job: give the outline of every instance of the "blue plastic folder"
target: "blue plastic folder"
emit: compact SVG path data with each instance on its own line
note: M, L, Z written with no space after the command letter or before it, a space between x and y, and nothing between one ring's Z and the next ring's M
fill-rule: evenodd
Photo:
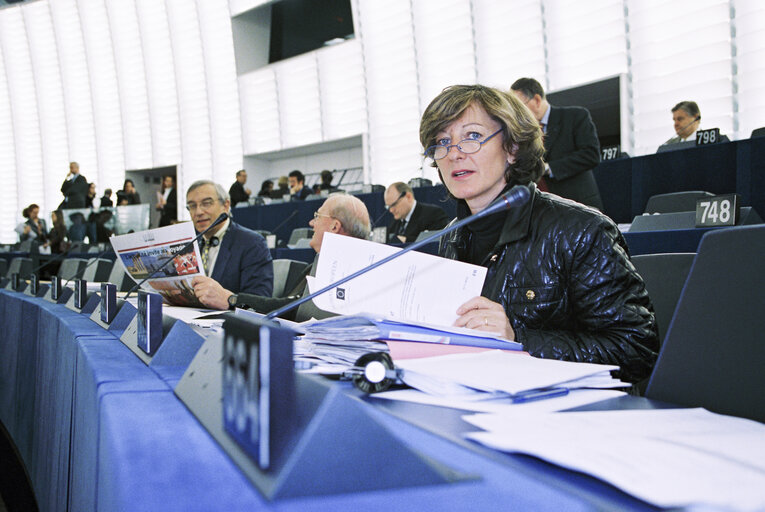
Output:
M333 317L302 325L307 336L340 341L360 340L364 341L375 340L388 340L460 345L494 349L515 350L523 350L521 343L509 341L492 334L465 328L440 327L389 319L369 314L352 315Z

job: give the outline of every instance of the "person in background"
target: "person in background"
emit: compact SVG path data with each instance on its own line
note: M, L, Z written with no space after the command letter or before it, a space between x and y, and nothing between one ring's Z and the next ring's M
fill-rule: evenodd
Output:
M156 209L160 212L159 227L167 226L177 221L177 194L175 184L175 177L171 175L164 175L162 185L158 199Z
M112 189L108 188L104 190L104 195L101 197L100 202L100 208L110 207L114 206L113 202L111 198L112 193Z
M393 220L388 227L388 242L415 242L420 232L441 229L450 221L446 213L439 206L417 202L414 197L412 189L407 183L397 182L389 186L384 195L385 208L392 214Z
M326 169L321 171L320 176L321 183L319 186L319 191L326 191L329 193L336 191L337 187L332 186L333 175L334 174L330 171Z
M544 135L545 163L544 175L540 179L539 187L560 196L603 210L602 200L592 170L600 163L600 148L596 128L587 109L575 106L559 107L550 105L539 82L531 78L520 78L511 87L512 92L529 108L541 127Z
M458 220L480 212L514 186L526 187L528 202L486 216L441 238L440 256L487 267L487 274L481 295L473 298L458 308L456 326L495 332L509 340L516 340L531 356L572 361L619 365L618 378L635 383L649 377L657 356L659 341L652 306L643 282L629 258L626 241L613 221L594 209L538 190L535 183L545 171L543 137L538 121L516 95L480 85L457 85L445 88L426 108L420 122L420 141L452 197L456 199Z
M288 176L290 190L291 200L305 200L311 193L311 189L304 186L305 178L302 172L298 170L293 170Z
M232 305L228 300L239 293L269 296L273 289L273 268L272 259L265 240L260 234L239 225L228 218L204 236L200 241L200 248L206 276L196 276L192 282L195 295L206 307L222 310L227 309ZM212 225L223 213L230 213L230 200L224 188L218 184L209 180L198 180L189 187L186 198L186 206L196 231L202 232Z
M366 206L361 200L354 196L341 193L336 193L330 195L318 210L314 214L314 218L308 223L314 232L309 246L319 255L325 233L334 233L364 239L368 237L370 230L370 219ZM260 313L267 314L286 305L307 293L306 276L315 274L316 259L313 264L307 266L299 283L283 297L260 296L244 293L237 294L232 300L237 307L253 309ZM313 318L324 318L332 314L317 308L313 302L308 301L297 308L284 314L283 318L298 321L303 321Z
M229 190L229 194L231 203L231 207L235 207L239 203L248 203L252 191L244 186L247 180L247 172L244 170L239 170L236 174L235 182L232 184Z
M50 213L52 226L48 236L49 244L52 253L57 254L62 253L69 249L69 244L67 241L67 233L64 222L63 216L61 211L57 210Z
M95 207L93 203L97 196L96 185L95 183L89 183L88 192L86 198L86 207L91 208Z
M124 205L122 199L127 199L127 205L132 205L141 203L140 197L138 193L135 188L134 183L131 179L125 179L123 186L123 189L117 192L118 205Z
M282 198L285 196L289 196L290 192L289 185L289 178L286 176L282 176L278 178L277 184L278 190L272 191L272 198Z
M274 186L273 181L269 180L264 180L258 193L258 197L270 198L272 197L272 193Z
M700 115L700 110L696 102L692 101L681 101L671 109L674 128L676 135L662 144L662 146L695 140L695 136L696 132L699 128L701 116Z
M38 205L33 203L26 207L22 212L23 218L28 219L16 228L21 242L32 239L38 241L41 246L48 246L48 233L44 219L39 218L39 213L40 209Z
M80 174L79 164L76 162L70 162L69 167L69 171L61 187L61 192L65 197L58 209L63 209L86 208L86 197L88 193L89 186L86 178Z

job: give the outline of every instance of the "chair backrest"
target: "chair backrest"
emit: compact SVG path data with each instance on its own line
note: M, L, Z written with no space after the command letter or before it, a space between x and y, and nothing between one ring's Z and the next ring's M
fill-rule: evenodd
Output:
M663 194L657 194L650 197L647 202L644 213L654 214L655 213L669 213L678 212L695 211L697 199L714 196L714 194L704 191L683 191Z
M751 134L750 138L763 137L765 137L765 127L759 127L761 128L754 129Z
M116 260L113 265L107 281L108 282L116 285L118 291L127 292L136 284L130 276L125 271L122 264Z
M646 288L653 304L658 328L660 341L662 341L676 308L677 304L691 267L695 253L659 253L632 256L632 261L646 284Z
M646 391L646 397L686 406L703 407L715 412L765 421L765 372L763 366L765 353L765 225L735 227L711 231L703 237L672 320L668 328L660 354Z
M415 241L417 242L430 236L439 231L440 230L427 230L419 233Z
M58 277L66 281L70 280L79 275L87 264L87 260L78 258L68 258L63 260L57 274Z
M288 245L296 244L298 240L308 238L310 239L313 235L313 228L308 228L303 227L299 228L296 228L292 230L288 243Z
M33 260L30 258L21 257L17 257L12 259L9 265L6 273L6 277L10 278L14 273L18 273L21 279L26 279L31 275L33 268Z
M108 259L92 259L88 261L88 266L81 277L89 282L108 282L114 262Z
M304 271L308 264L304 262L290 259L276 259L273 261L274 273L274 283L272 297L282 297L287 295L298 283Z
M292 249L305 249L310 248L310 246L311 238L302 238L298 240L293 244L288 244L288 247Z
M7 275L8 267L8 263L6 259L4 258L0 258L0 277L4 277Z
M19 249L20 252L30 253L34 254L39 252L39 242L34 239L31 239L20 242Z

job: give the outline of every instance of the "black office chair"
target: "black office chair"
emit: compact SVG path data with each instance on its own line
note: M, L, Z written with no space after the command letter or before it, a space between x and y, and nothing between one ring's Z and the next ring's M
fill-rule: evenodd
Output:
M32 258L21 257L17 257L12 259L9 265L6 273L6 277L10 278L14 273L18 273L21 279L27 279L31 275L33 268L34 270Z
M4 258L0 258L0 277L5 277L7 274L8 268L8 264L6 259Z
M660 342L663 342L664 336L671 321L684 285L695 257L695 253L659 253L632 256L632 261L646 284L646 288L653 304L659 333Z
M272 297L282 297L289 293L299 282L306 268L309 264L304 262L290 259L276 259L273 261L274 273L274 284Z
M694 211L696 210L696 203L697 199L714 196L714 194L704 191L683 191L671 193L653 195L648 200L644 212L649 214L660 213L668 213Z
M82 274L82 278L89 282L93 282L97 283L104 282L108 282L114 263L112 260L106 259L98 259L95 261L92 259L88 261L88 266Z
M761 128L754 129L751 134L750 138L765 137L765 127L759 127Z
M715 412L743 417L765 422L765 373L763 366L765 355L765 225L735 227L712 231L703 237L671 323L646 392L646 397L685 406L702 407Z
M308 239L312 238L313 234L313 228L308 228L302 227L300 228L296 228L292 230L288 243L288 246L295 245L299 239Z
M56 275L65 281L68 281L80 275L87 264L87 260L78 258L68 258L63 260Z

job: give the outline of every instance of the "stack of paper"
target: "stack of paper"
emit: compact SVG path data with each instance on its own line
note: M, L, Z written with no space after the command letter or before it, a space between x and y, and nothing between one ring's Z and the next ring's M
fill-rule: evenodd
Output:
M470 433L467 437L498 450L528 454L567 468L586 473L605 481L638 498L657 506L671 508L696 507L712 510L765 510L765 425L754 421L715 414L701 409L676 409L672 410L640 410L573 412L541 414L482 414L463 417L468 422L486 431Z

